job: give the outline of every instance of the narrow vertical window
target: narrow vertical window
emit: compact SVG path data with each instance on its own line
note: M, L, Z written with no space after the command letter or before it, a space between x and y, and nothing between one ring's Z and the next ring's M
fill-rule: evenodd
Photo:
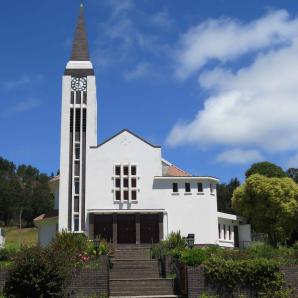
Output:
M123 192L124 194L123 198L126 202L129 198L129 194L128 190L126 190Z
M187 193L191 192L191 190L190 183L185 183L185 192Z
M229 240L231 240L231 226L229 224L228 228Z
M131 192L131 199L133 200L137 200L137 192L138 191L134 190L132 191Z
M74 215L74 231L79 231L79 216L78 215Z
M76 104L80 104L81 102L81 93L82 92L78 91L76 93Z
M116 190L115 195L115 200L120 201L121 199L121 191L120 190Z
M116 188L120 188L120 178L116 178L115 181L115 186Z
M135 176L136 174L136 166L131 166L131 175Z
M178 183L173 183L172 186L173 193L177 193L178 191Z
M221 226L222 225L218 224L218 236L220 240L221 238Z
M75 146L75 159L80 159L80 146L81 145L77 144Z
M74 199L74 212L79 212L79 196L75 196Z
M121 167L120 166L116 166L115 169L115 175L120 176L121 172Z
M203 184L201 183L197 183L197 190L199 193L203 192Z
M126 175L127 177L128 173L128 168L129 170L128 166L124 166L123 169L124 175Z
M70 132L73 132L73 124L74 114L74 110L72 107L70 110Z
M75 176L80 176L80 165L79 161L75 161Z
M126 187L127 189L128 185L128 178L124 178L123 181L123 187Z
M83 93L83 103L86 104L87 104L87 93L85 90Z
M137 185L137 183L136 178L132 178L131 181L131 187L135 188Z
M225 224L223 225L224 231L224 236L223 234L225 240L226 238L226 225Z
M74 93L75 92L71 91L71 104L74 104Z
M79 180L75 180L75 184L74 182L75 188L75 194L79 194L80 190L80 185Z
M83 126L82 129L83 132L86 132L86 122L87 118L86 120L87 114L86 116L87 111L85 107L83 110L83 119L82 123L83 121L82 126Z

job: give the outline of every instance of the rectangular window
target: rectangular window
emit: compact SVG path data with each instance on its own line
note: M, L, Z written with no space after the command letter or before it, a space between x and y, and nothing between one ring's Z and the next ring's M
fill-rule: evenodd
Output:
M78 91L76 93L76 104L80 104L81 102L81 93L82 92Z
M87 93L85 90L83 93L83 103L86 104L87 104Z
M75 176L80 176L80 162L79 161L75 161L75 169L74 173L75 171Z
M75 130L76 132L80 132L81 122L80 124L81 118L81 110L79 109L75 109Z
M120 201L121 199L121 191L120 190L116 190L115 195L115 200Z
M190 192L191 190L190 183L185 183L185 192Z
M87 121L86 116L87 111L84 107L83 112L83 116L82 127L82 131L85 132L86 132L86 119Z
M126 189L124 192L124 199L126 202L129 198L129 193Z
M116 166L115 169L115 175L120 176L121 172L121 167L120 166Z
M229 224L228 228L229 240L231 240L231 226Z
M79 180L75 180L74 187L75 185L75 194L79 194L80 189L80 185Z
M201 183L197 183L197 191L199 192L203 192L203 184Z
M218 224L218 236L220 240L221 238L221 226L222 225Z
M128 178L124 178L123 181L123 186L127 188L128 186Z
M132 178L131 181L131 187L135 188L137 184L136 178Z
M131 175L135 176L136 174L136 166L131 166Z
M224 232L223 230L224 236L223 234L225 240L226 238L226 225L224 223L223 228Z
M178 191L178 183L173 183L172 185L173 193L177 193Z
M74 199L74 212L79 212L79 196L75 196Z
M75 146L75 159L80 159L80 146L81 145L77 144Z
M74 114L74 110L72 107L70 110L70 132L73 132L73 124Z
M74 231L79 231L79 216L78 215L74 215Z
M137 192L138 191L135 190L131 191L131 198L132 200L136 200L137 198Z
M116 178L115 181L115 186L116 188L120 188L120 178Z
M128 166L124 166L123 169L124 175L128 176L126 175L128 175L128 170L129 170Z
M210 184L210 193L213 194L214 192L214 188L213 184Z
M75 92L71 91L71 104L74 104L74 93Z

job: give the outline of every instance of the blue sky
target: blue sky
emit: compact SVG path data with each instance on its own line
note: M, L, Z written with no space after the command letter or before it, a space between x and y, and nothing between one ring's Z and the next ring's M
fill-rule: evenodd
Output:
M225 182L234 176L243 179L244 171L255 161L266 160L277 163L285 169L298 166L298 3L294 1L276 1L166 0L160 1L134 0L85 0L85 5L90 51L97 77L99 118L99 143L125 127L156 144L162 145L164 157L191 173L216 176ZM1 47L0 96L1 105L0 116L0 155L17 163L31 164L50 174L59 168L61 77L70 55L71 44L79 8L80 1L69 0L33 1L20 1L12 0L1 3L0 20Z

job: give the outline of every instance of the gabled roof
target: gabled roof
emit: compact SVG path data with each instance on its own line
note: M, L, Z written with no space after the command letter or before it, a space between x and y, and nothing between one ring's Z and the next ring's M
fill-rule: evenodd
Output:
M154 145L144 139L131 131L127 129L124 129L120 131L116 134L106 140L102 143L96 146L92 146L89 148L97 148L103 145L116 137L125 132L127 132L133 136L137 138L143 142L147 144L152 147L157 148L161 148L161 146Z
M90 60L89 55L88 42L87 35L85 27L84 13L83 4L81 4L80 9L77 25L74 37L72 48L71 61L88 61Z
M174 165L171 165L167 170L166 174L165 176L182 177L187 177L192 176L192 175L181 169Z

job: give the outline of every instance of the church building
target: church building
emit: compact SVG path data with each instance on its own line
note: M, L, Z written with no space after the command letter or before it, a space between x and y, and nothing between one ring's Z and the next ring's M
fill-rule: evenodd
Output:
M183 236L194 235L196 245L215 244L227 247L245 245L250 242L250 226L234 215L217 212L217 197L216 186L220 180L212 176L194 176L179 168L163 157L161 147L151 143L126 128L101 143L97 144L97 97L95 72L89 54L87 36L85 26L83 6L81 5L73 42L71 57L66 66L62 80L61 138L60 159L60 175L50 180L50 186L55 198L55 210L49 214L43 214L34 220L39 232L39 243L44 246L48 244L58 231L64 230L76 233L84 233L91 239L101 237L115 244L128 243L142 244L147 243L156 243L164 239L173 231L180 231Z

